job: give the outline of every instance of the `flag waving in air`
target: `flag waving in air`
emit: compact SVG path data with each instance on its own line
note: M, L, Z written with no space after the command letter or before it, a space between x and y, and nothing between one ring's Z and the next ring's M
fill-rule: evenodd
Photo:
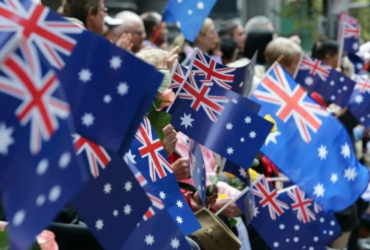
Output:
M279 133L274 134L274 138L270 138L261 149L262 153L272 161L277 167L306 193L327 211L340 211L352 204L366 189L369 178L368 170L358 162L352 147L352 143L344 127L338 120L323 109L308 96L306 91L293 80L290 75L283 70L279 64L275 63L267 73L251 98L262 105L260 116L271 115L276 122ZM342 194L345 189L347 196Z

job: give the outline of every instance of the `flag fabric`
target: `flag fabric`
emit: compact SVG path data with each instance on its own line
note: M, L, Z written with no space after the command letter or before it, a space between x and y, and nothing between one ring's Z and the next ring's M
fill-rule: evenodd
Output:
M152 99L149 100L145 99L148 90L152 92L153 99L163 79L163 75L153 67L139 59L129 52L119 48L105 39L93 34L88 33L84 33L79 40L74 52L67 65L59 74L68 99L71 105L76 128L76 132L113 151L117 152L126 138L125 137L131 126L133 121L141 121L137 117L137 111L145 108L147 112L150 107ZM89 51L89 57L86 57L86 51ZM131 107L128 109L123 109L123 107ZM91 58L99 59L93 61ZM144 106L141 104L145 102Z
M125 163L122 158L87 139L75 133L74 142L78 156L90 171L91 173L89 182L82 189L72 202L73 207L76 209L83 222L87 224L91 232L105 249L121 249L125 242L141 220L151 204L150 200L132 172ZM97 169L101 167L101 172Z
M66 64L66 58L70 57L77 43L77 37L85 31L82 28L68 21L45 6L34 1L4 0L0 0L0 16L1 36L5 35L9 38L3 41L8 43L3 43L5 49L11 47L21 36L23 44L37 48L41 54L51 66L58 69L62 69Z
M189 144L188 142L189 154L189 166L193 181L194 181L195 186L197 189L203 205L207 204L206 203L206 192L207 194L206 185L206 171L202 154L202 151L200 145L192 140L193 139L188 138Z
M367 128L370 128L370 76L367 74L363 74L359 75L355 75L353 79L357 82L348 104L348 107L351 113L356 117L359 122Z
M0 0L0 24L6 34L13 34L13 38L3 45L8 46L17 37L22 36L24 47L32 47L37 48L39 57L55 69L69 101L75 126L76 132L114 151L118 151L125 139L125 135L131 125L138 125L138 121L133 118L136 110L132 108L122 113L122 106L142 107L142 101L147 99L147 91L151 91L153 86L155 87L154 96L164 76L153 67L145 63L130 53L119 48L105 39L85 30L42 5L32 1ZM149 108L150 102L145 102L146 112Z
M169 23L176 23L177 27L181 30L181 33L185 36L186 40L190 42L194 42L197 36L203 25L204 21L209 15L211 11L217 0L204 0L200 1L196 0L189 0L185 1L179 0L169 0L162 14L162 21Z
M255 210L255 201L253 193L251 186L250 177L248 177L249 182L247 186L237 197L235 202L238 207L240 210L244 215L246 219L245 223L246 223L247 227L252 221L254 216ZM263 177L261 176L256 180L258 180Z
M11 249L26 249L35 241L35 237L44 229L72 198L84 184L86 180L86 171L80 167L74 153L74 149L70 136L70 108L63 95L60 83L54 72L41 62L32 48L28 49L28 54L24 57L24 48L22 47L16 51L7 55L1 63L0 91L0 189L7 218L9 222L8 226Z
M255 199L255 206L254 217L252 221L252 224L271 249L308 249L312 250L321 249L325 250L325 245L319 242L318 236L314 236L304 225L299 223L296 218L295 215L287 203L282 201L279 193L270 186L265 177L258 179L252 184L253 188L253 192Z
M191 73L177 93L177 97L174 102L167 110L172 116L171 124L177 129L207 148L240 166L249 167L264 141L272 128L272 124L249 110L258 110L259 105L240 95L217 85L210 86L202 82L204 77Z
M190 248L184 236L181 232L176 224L166 210L164 204L161 200L150 187L144 177L131 162L128 162L129 167L147 194L152 203L150 208L147 211L135 230L131 234L129 238L122 249L122 250L141 249L166 249L189 250ZM165 230L153 230L161 227L165 224Z
M360 45L361 31L361 26L358 20L354 18L347 13L343 13L340 17L339 24L339 40L341 44L342 48L342 50L348 53L354 53L358 51Z
M347 104L350 97L355 84L352 80L323 62L308 55L302 54L299 65L296 70L295 77L296 82L307 88L320 94L324 99L334 103L344 108Z
M188 205L180 189L164 150L162 144L155 133L148 119L144 117L137 131L130 150L125 154L125 158L134 164L143 175L153 190L160 198L165 205L172 218L176 221L183 234L188 235L197 230L201 227L193 212Z
M215 84L226 89L233 90L233 91L247 97L248 91L248 86L252 87L251 86L253 79L254 69L256 58L257 53L256 52L249 64L243 67L238 67L236 68L227 66L217 62L210 57L205 54L198 49L196 51L193 55L191 66L191 71L196 74L205 77L202 80L203 83L208 86Z
M275 63L267 73L254 93L252 99L263 105L259 115L263 116L269 114L277 123L278 133L270 134L261 150L281 171L327 211L341 211L354 203L366 188L369 180L368 170L357 161L350 138L342 124L334 117L312 100L304 89L300 86L283 70L279 64ZM343 190L346 190L347 195L343 197Z
M232 161L226 160L224 165L222 167L222 171L230 173L237 177L242 181L248 185L250 184L250 177L248 172L249 166L247 167L238 166L238 165L233 163Z
M347 56L350 61L354 66L354 74L358 74L362 72L365 65L365 61L360 57L356 54L354 54L348 53Z
M279 191L279 196L281 200L287 203L296 215L296 222L307 228L310 232L316 234L317 239L324 245L327 245L331 243L336 239L341 236L342 232L338 222L335 217L333 213L328 213L323 211L321 207L310 198L305 196L305 194L298 186L294 185L283 190Z

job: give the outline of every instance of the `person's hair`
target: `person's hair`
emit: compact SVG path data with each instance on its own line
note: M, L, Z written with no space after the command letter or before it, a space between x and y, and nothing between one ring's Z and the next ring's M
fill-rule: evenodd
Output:
M143 49L137 53L135 55L139 58L157 68L163 62L167 56L169 52L164 50L148 47L148 48Z
M231 19L223 21L220 24L218 34L221 37L226 36L233 37L234 34L233 33L236 27L237 28L240 24L240 23L238 19Z
M320 40L316 42L315 42L312 48L312 50L311 55L316 58L320 60L324 60L325 59L327 55L332 56L334 56L338 54L339 52L339 44L337 41L329 40Z
M252 18L246 23L245 27L245 31L247 35L252 31L255 30L264 28L268 25L272 25L272 23L267 17L263 16L257 16Z
M67 17L70 17L78 19L80 21L86 26L86 21L88 12L92 9L93 14L97 14L99 10L99 0L66 0L63 6L63 15Z
M221 43L222 58L225 59L231 59L234 55L235 52L238 47L238 44L236 40L231 37L221 37L220 41Z
M182 62L186 57L184 50L186 46L192 46L192 48L194 44L191 42L187 41L183 35L181 34L174 39L170 47L171 50L177 46L179 47L179 61ZM210 18L206 18L201 29L198 34L205 35L209 29L212 24L213 24L213 20Z
M148 37L152 37L154 34L156 26L157 28L160 22L153 12L148 12L150 13L144 13L141 17L143 21L145 30Z
M265 62L264 52L266 48L267 45L273 40L274 34L272 31L265 29L260 29L258 30L254 30L250 32L246 39L245 44L245 48L243 54L244 57L251 59L258 50L258 53L256 61L259 65L260 64L264 65L266 61Z
M266 60L266 67L270 67L280 56L284 56L283 57L280 62L280 64L284 65L289 66L294 62L295 57L299 54L303 52L301 47L290 39L282 37L278 37L270 42L267 46L264 53Z

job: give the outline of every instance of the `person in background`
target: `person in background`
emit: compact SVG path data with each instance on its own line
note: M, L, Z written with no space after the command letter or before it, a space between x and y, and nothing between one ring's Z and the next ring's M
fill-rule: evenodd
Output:
M114 28L122 24L123 21L120 19L115 19L107 15L106 17L105 15L104 21L105 25L103 35L105 38L113 42L116 42L116 39L114 34L113 31Z
M162 17L159 13L153 12L146 12L139 17L141 17L143 21L146 34L146 40L144 40L143 45L146 46L151 46L155 48L166 49L167 49L168 31L166 24L166 23L163 22L161 23ZM160 24L161 24L160 30L153 45L152 40Z
M141 50L143 46L143 42L146 38L146 33L145 31L143 22L141 18L136 14L130 11L123 11L119 13L118 13L115 18L117 19L121 19L123 21L121 25L114 28L113 32L115 36L116 39L120 38L123 34L131 34L131 40L132 46L131 51L136 54L137 53Z
M251 31L258 30L262 29L267 30L274 32L275 31L272 22L267 17L263 16L256 16L250 19L249 19L245 26L245 33L247 38L248 36Z
M69 20L81 26L81 25L90 31L97 34L102 35L104 27L104 18L106 15L106 9L103 0L67 0L63 7L63 15L69 18Z
M250 32L249 33L246 40L244 53L243 54L244 57L250 59L254 56L255 53L258 52L257 56L255 69L254 74L257 78L261 78L264 74L266 69L265 66L266 62L264 54L267 45L274 39L274 32L268 29L257 29L259 30L254 30Z
M216 61L218 63L222 63L222 54L220 40L218 36L217 36L215 40L215 48L212 50L208 52L208 53L212 59Z
M239 20L237 19L229 19L231 20L227 20L220 23L220 27L218 33L219 37L227 37L232 38L237 42L237 46L239 53L242 53L238 56L242 56L245 46L246 35L242 26Z
M221 44L222 58L222 63L225 65L235 62L237 60L239 52L238 45L238 43L234 38L230 37L221 37L220 40Z
M206 18L202 27L193 43L186 41L185 37L181 34L175 38L172 44L171 49L177 46L180 48L179 57L179 62L181 63L187 59L192 52L191 52L193 48L197 48L201 51L206 54L210 51L214 50L216 46L217 33L215 32L215 28L213 20L209 18Z

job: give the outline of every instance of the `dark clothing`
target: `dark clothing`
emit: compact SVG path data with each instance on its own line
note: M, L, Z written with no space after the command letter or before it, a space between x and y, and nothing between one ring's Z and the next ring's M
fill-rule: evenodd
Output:
M252 250L268 250L269 248L265 241L263 239L252 225L249 225L247 228L249 238L251 249Z
M272 31L265 29L262 29L258 30L254 30L249 33L248 34L246 39L244 52L243 54L245 58L252 59L253 55L258 51L257 59L256 60L257 64L265 65L266 63L265 57L264 54L265 49L269 43L273 40L274 33Z
M360 231L360 225L357 225L352 231L350 238L348 243L347 250L360 250L358 243ZM358 199L356 203L357 205L357 216L359 221L361 221L363 215L366 211L368 207L369 203L360 198L361 199Z

